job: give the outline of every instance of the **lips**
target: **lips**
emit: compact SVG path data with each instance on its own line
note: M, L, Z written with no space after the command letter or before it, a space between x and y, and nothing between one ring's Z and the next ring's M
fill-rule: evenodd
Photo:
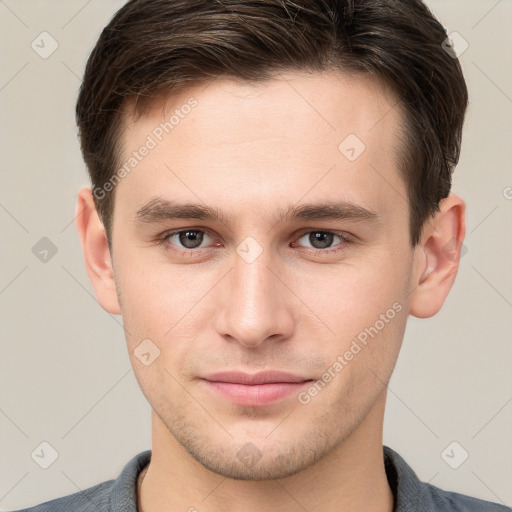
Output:
M299 392L302 387L310 383L313 379L281 371L267 371L254 374L249 374L238 371L228 371L209 374L201 379L210 391L221 397L239 405L254 406L260 406L269 405Z
M221 382L234 383L248 385L253 385L273 383L294 383L303 382L311 379L285 372L279 371L267 371L254 374L249 374L238 371L228 371L226 372L219 372L208 375L203 379L213 382Z

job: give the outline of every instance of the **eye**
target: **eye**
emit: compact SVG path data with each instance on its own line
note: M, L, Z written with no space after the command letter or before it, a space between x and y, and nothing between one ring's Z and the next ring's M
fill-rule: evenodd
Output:
M203 230L192 228L188 228L164 233L159 239L158 243L165 246L166 249L185 256L193 256L203 249L207 249L209 245L202 245L203 242L214 241L214 236ZM310 243L309 247L295 242L291 244L292 247L301 246L313 252L320 254L333 253L343 249L351 243L351 239L345 234L319 230L312 230L302 233L298 241L304 239L305 243ZM337 239L341 240L338 244L334 243ZM216 246L222 245L217 242Z
M303 234L298 240L305 239L306 242L311 244L312 249L317 252L335 252L342 249L352 241L344 234L325 231L315 230L317 231L310 231ZM332 244L336 237L342 242L337 244L332 249Z
M195 249L202 249L201 245L205 238L213 238L204 231L196 229L188 229L184 230L176 231L165 233L160 242L167 245L171 245L180 252L189 252Z

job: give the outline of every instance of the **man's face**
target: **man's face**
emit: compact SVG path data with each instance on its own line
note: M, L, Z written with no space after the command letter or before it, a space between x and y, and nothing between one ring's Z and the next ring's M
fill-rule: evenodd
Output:
M189 88L135 122L127 116L128 127L122 138L123 164L144 144L150 148L116 187L112 245L114 274L135 375L159 422L197 460L211 470L232 478L267 479L292 475L328 455L351 434L359 431L378 406L382 414L386 385L394 367L406 325L415 259L409 241L407 192L397 166L400 112L393 108L394 101L373 82L332 72L307 76L291 74L256 87L227 80ZM255 386L213 383L215 372L237 371L253 374L269 370L289 372L302 382ZM195 204L219 211L225 219L172 218L165 202L175 205ZM306 211L302 207L346 204L337 218ZM160 127L174 115L173 128L167 133ZM376 415L366 433L379 431ZM304 213L292 218L289 209Z

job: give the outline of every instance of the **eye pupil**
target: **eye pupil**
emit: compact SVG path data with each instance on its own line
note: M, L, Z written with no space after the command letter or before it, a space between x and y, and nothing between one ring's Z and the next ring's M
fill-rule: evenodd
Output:
M332 243L334 234L326 232L312 232L309 237L313 247L318 248L324 248L329 247ZM320 242L320 246L315 245L318 242Z
M199 231L195 231L183 231L179 233L179 240L182 245L190 249L196 248L200 246L203 239L203 233Z

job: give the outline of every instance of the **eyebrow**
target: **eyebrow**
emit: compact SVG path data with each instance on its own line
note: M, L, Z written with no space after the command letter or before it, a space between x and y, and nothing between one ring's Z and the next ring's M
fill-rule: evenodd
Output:
M328 201L316 204L310 204L294 205L287 208L279 208L274 218L275 224L284 220L294 221L349 220L356 221L379 222L381 218L379 214L356 204L344 201ZM152 199L136 211L135 220L140 223L156 223L168 220L179 219L194 219L229 224L229 218L227 214L218 208L196 203L180 203L159 197Z

